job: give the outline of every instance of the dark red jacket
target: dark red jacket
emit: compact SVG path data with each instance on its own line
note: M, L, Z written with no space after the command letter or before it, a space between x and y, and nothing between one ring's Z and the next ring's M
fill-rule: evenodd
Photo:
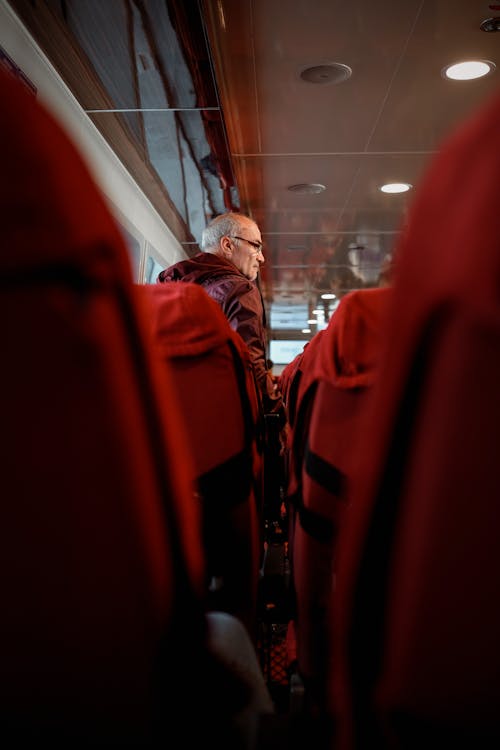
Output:
M280 394L275 392L273 381L266 368L266 334L264 324L264 310L261 295L257 286L249 280L228 260L212 253L201 252L189 259L178 262L161 272L158 277L158 282L178 281L195 283L203 287L208 294L220 305L230 324L231 328L239 334L249 349L258 385L262 396L264 413L282 412L283 408Z

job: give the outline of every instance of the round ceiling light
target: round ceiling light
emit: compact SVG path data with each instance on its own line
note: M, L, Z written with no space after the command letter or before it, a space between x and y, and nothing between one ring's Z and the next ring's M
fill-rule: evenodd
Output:
M325 300L335 299L336 297L336 295L332 293L323 293L322 295L321 293L321 298Z
M300 73L300 78L304 81L310 83L323 85L330 84L340 84L352 76L352 69L348 66L344 64L335 62L330 62L304 68Z
M325 185L318 183L298 183L300 184L295 184L288 187L289 191L301 194L318 194L325 191L326 189Z
M443 76L449 79L456 80L472 80L486 75L493 71L496 67L493 62L484 60L473 60L456 63L445 67L442 72Z
M406 192L411 189L412 185L408 183L388 183L381 186L380 190L385 193L393 194Z

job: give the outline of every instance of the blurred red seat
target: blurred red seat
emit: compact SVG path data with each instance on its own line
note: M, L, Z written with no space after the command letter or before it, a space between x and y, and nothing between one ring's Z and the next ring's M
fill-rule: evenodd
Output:
M254 636L256 631L256 602L259 565L262 552L261 516L262 496L262 458L258 448L259 404L250 357L244 342L231 328L220 308L199 285L187 283L169 283L145 286L138 288L148 304L152 329L161 361L166 365L169 377L173 374L176 398L186 424L202 508L204 546L206 554L206 583L210 593L207 605L237 614Z
M286 391L286 397L285 404L289 428L287 436L286 457L286 467L287 471L286 484L286 494L289 502L293 504L295 495L298 489L299 478L296 473L296 467L301 464L302 456L296 455L302 444L301 438L303 426L300 427L298 438L294 438L296 427L297 415L305 412L302 403L303 397L315 375L315 363L317 354L320 348L324 330L319 330L302 351L289 365L283 381ZM292 535L294 522L292 510L290 521L290 535Z
M496 148L500 126L500 100L498 96L446 141L422 181L395 257L397 262L385 349L361 446L363 465L352 491L352 503L339 545L337 584L334 601L332 708L338 730L335 747L344 750L355 748L492 747L500 743L500 600L497 589L500 578L500 473L499 469L500 379L500 212L497 205L500 182L500 149Z
M0 183L0 307L3 323L0 381L2 432L0 459L2 486L0 559L2 602L0 625L0 735L9 747L48 741L50 746L145 746L167 742L180 730L186 738L204 735L213 716L221 717L234 693L229 689L221 706L218 678L224 679L207 653L202 593L203 560L198 509L193 497L194 473L177 404L164 393L173 390L166 371L160 373L149 344L147 325L137 308L127 253L118 229L78 154L60 128L16 80L0 72L2 167Z
M293 360L286 365L277 379L278 387L281 393L285 407L287 419L290 426L293 426L294 414L294 407L295 399L293 391L293 384L295 380L295 376L300 366L301 361L303 354L302 350Z
M293 533L292 572L296 603L296 630L298 667L311 700L324 709L328 669L329 611L335 566L336 539L348 504L350 484L357 470L357 450L360 437L360 424L377 368L379 353L381 324L387 305L390 289L370 289L352 292L343 297L321 340L304 381L295 425L292 458L297 485L293 500L295 517Z

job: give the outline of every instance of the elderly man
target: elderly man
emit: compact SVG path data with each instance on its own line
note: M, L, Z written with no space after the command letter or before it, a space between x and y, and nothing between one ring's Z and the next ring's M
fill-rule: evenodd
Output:
M255 283L261 265L264 261L261 234L257 224L246 215L230 212L215 217L202 233L201 252L190 259L178 262L160 273L157 282L178 281L197 283L220 305L233 330L237 331L248 347L254 367L255 376L261 393L264 414L278 413L284 423L284 415L281 397L267 368L266 338L263 301L259 289Z

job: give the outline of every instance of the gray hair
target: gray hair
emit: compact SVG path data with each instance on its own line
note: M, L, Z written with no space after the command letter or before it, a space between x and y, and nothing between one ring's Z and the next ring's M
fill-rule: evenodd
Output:
M239 234L242 226L241 219L249 219L245 215L233 212L229 212L224 214L219 215L213 219L203 231L201 238L201 248L203 252L208 252L215 248L217 248L221 239L226 236L233 236Z

